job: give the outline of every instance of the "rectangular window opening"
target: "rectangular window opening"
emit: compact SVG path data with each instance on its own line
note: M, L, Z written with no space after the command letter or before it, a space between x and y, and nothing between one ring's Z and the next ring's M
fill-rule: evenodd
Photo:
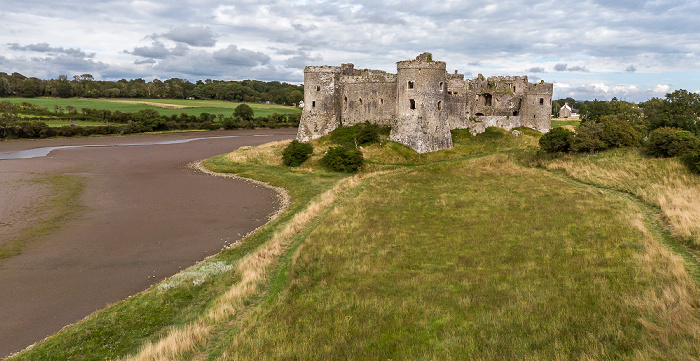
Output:
M316 106L316 102L314 101L312 101L312 108L315 108Z
M543 105L544 103L544 99L542 98L540 98L540 105Z
M438 110L441 111L442 109L442 101L438 101Z
M316 87L316 91L320 91L321 88L318 84Z
M410 109L415 110L416 108L415 100L413 99L409 99L410 105Z
M413 89L414 87L414 82L412 81L408 81L408 89Z

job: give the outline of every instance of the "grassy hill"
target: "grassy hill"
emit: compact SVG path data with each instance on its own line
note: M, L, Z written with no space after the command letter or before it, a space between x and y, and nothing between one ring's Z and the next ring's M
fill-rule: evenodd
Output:
M700 205L700 178L690 174L673 159L645 159L633 148L588 155L545 156L536 151L539 134L526 130L520 137L492 128L475 138L464 131L453 131L454 149L421 155L388 140L362 149L368 162L360 175L329 173L318 167L319 158L331 144L327 137L314 141L315 155L299 168L282 167L280 157L286 141L240 150L208 160L205 165L216 172L232 172L288 189L293 202L284 214L236 247L227 250L188 271L127 300L119 302L58 333L15 359L103 359L129 356L135 359L506 359L696 359L700 357L700 323L697 252L700 248L696 211ZM189 282L195 273L205 281Z

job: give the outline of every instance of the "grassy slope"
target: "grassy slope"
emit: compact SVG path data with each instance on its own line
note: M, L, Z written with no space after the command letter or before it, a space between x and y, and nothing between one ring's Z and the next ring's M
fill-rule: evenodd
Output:
M97 99L75 98L64 99L60 98L0 98L0 101L9 101L13 103L27 102L41 106L53 111L56 104L61 107L72 106L79 111L83 108L101 109L126 113L134 113L144 109L154 109L164 116L185 114L198 116L202 113L221 114L232 116L234 108L241 103L210 100L155 99ZM300 108L270 104L247 103L254 111L255 117L263 117L274 113L287 114L300 112ZM178 105L186 107L179 109L169 109L158 106L143 104L143 102Z
M366 170L382 172L346 182L344 188L317 198L344 176L317 171L318 154L327 146L318 141L316 156L297 171L278 166L279 144L263 148L245 149L210 160L209 168L267 180L290 190L294 203L287 213L238 247L226 251L211 261L239 267L211 278L201 286L183 286L164 291L153 289L100 312L82 324L65 330L20 358L102 358L133 354L142 345L136 360L159 356L171 359L277 359L281 358L356 359L466 359L552 359L556 358L691 359L700 356L696 285L689 277L682 259L667 252L653 218L654 212L623 193L596 188L546 170L519 164L544 165L524 156L537 142L537 137L527 134L517 138L495 131L473 138L465 132L455 132L455 149L421 156L395 143L363 149L370 161ZM284 227L292 223L286 240L270 248ZM326 205L307 207L314 197ZM639 182L654 183L653 179L640 177ZM614 153L603 153L601 158L618 156Z

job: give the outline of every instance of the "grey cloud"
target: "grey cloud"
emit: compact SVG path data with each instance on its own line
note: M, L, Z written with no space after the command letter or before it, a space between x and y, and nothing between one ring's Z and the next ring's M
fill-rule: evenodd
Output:
M637 70L635 66L633 65L629 65L626 69L625 71L628 72L635 72Z
M529 69L525 72L532 73L544 73L545 71L545 69L541 67L534 67Z
M81 58L90 58L94 57L95 53L88 54L77 48L52 47L47 43L43 43L31 44L22 46L17 43L11 43L7 45L9 45L10 49L18 51L26 51L46 53L63 54Z
M578 66L570 67L565 63L559 63L554 66L554 70L560 72L564 71L575 72L589 72L589 70L584 67Z
M170 56L181 56L187 53L190 49L186 45L178 43L174 48L167 48L163 43L158 41L154 41L151 46L137 47L132 51L123 51L126 53L146 58L157 59L163 59Z
M311 56L308 54L302 52L301 54L297 55L286 60L285 64L289 68L304 69L308 65L313 65L323 60L322 56Z
M567 69L567 64L563 63L559 63L554 66L554 70L557 71L566 71Z
M192 46L203 47L213 47L216 43L216 36L210 28L205 26L194 26L184 25L182 26L176 27L165 33L159 34L151 34L149 37L155 40L162 38L185 44Z
M166 48L164 43L155 41L151 46L137 47L132 51L127 53L134 55L143 57L148 58L162 59L170 55L170 50Z
M225 64L252 67L259 65L265 65L269 63L271 59L266 54L245 49L238 49L236 45L230 45L226 48L213 53L213 58Z

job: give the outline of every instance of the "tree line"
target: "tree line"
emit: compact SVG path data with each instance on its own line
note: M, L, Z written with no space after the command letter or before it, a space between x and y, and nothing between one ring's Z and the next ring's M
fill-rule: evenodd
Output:
M301 113L287 114L272 114L265 117L254 117L253 109L246 104L241 104L234 109L233 115L229 117L222 114L212 114L204 112L198 116L185 114L166 116L153 109L143 109L135 113L125 113L118 111L84 108L78 110L74 108L50 110L27 102L18 104L3 100L0 104L0 139L35 138L45 138L57 136L77 136L123 134L159 131L178 130L200 130L268 128L294 127L299 125ZM103 122L105 124L97 126L72 126L51 127L46 124L45 120L61 120ZM23 119L19 114L32 115L31 120Z
M95 80L91 74L75 75L71 78L63 74L54 79L44 80L33 77L27 77L17 72L10 74L0 72L0 97L55 97L66 98L75 97L98 98L156 98L179 99L187 98L223 100L253 103L258 102L267 102L286 105L297 105L303 98L303 85L297 85L276 81L267 82L254 80L233 81L211 80L198 80L194 83L184 79L174 78L163 80L155 79L151 81L140 79L109 81L103 81Z

